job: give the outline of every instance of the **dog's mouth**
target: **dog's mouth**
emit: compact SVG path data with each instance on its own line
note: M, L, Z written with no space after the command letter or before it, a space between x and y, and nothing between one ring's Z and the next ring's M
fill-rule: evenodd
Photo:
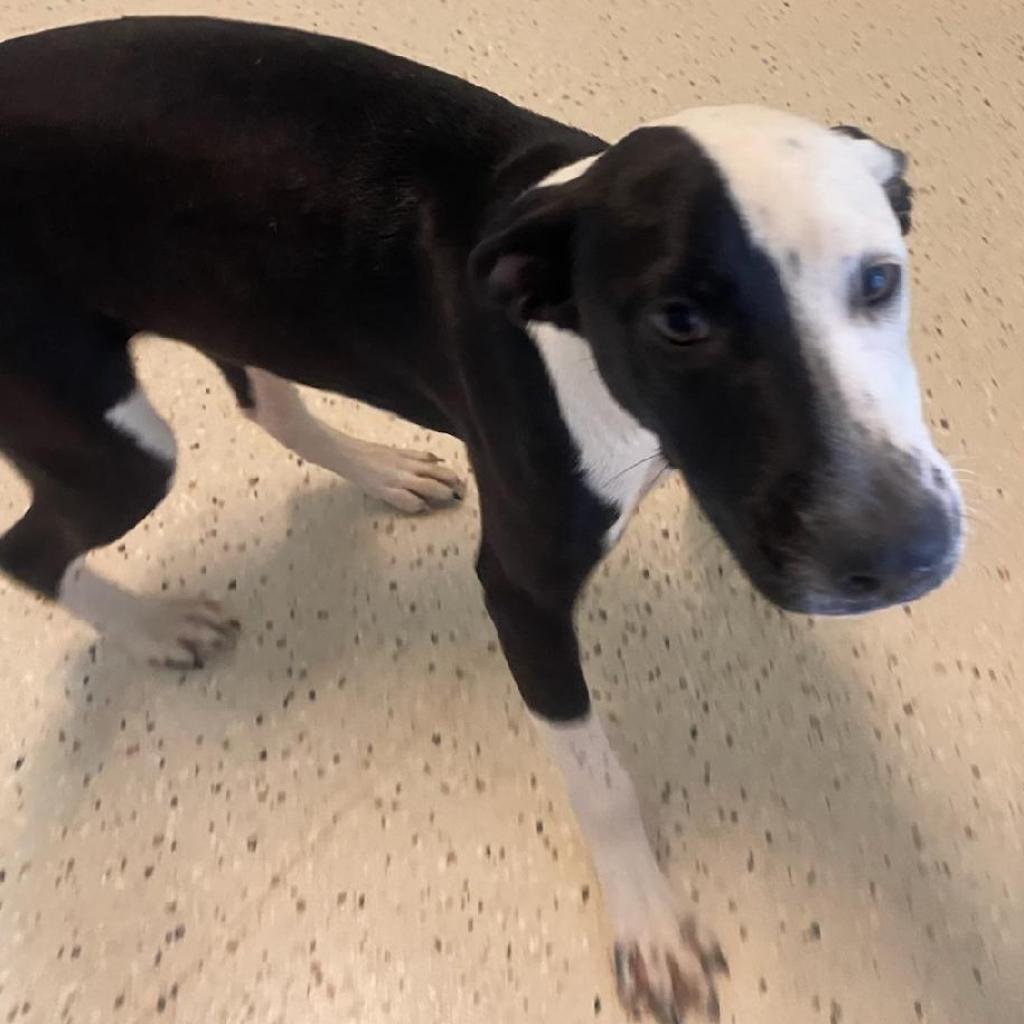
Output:
M939 588L954 573L959 558L951 557L936 567L924 567L896 585L883 583L871 578L857 578L849 584L834 586L823 585L815 579L821 576L820 566L802 567L790 575L774 576L745 572L758 591L779 608L789 613L828 617L854 617L917 601Z

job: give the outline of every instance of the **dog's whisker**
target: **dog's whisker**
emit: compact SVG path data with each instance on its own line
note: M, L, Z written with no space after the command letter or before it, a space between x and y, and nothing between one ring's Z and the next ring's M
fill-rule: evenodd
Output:
M609 483L616 481L626 474L634 470L659 458L663 459L663 453L659 450L638 460L632 464L627 466L609 478L608 479ZM667 470L667 462L665 467Z
M992 523L994 521L989 513L989 510L978 507L969 503L964 503L962 507L965 514L980 522Z

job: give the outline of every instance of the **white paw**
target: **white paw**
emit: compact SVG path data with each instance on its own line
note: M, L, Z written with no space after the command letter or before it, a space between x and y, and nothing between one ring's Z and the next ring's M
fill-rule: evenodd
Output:
M419 513L434 505L444 504L462 499L464 485L458 475L431 453L412 450L402 450L364 442L360 454L359 465L346 475L368 494L404 512Z
M200 668L212 657L235 646L240 629L238 621L229 617L217 602L201 598L161 598L138 601L128 621L119 623L116 637L138 657L155 666L182 669Z
M651 859L641 858L634 861L618 860L619 870L610 875L604 894L614 939L613 958L619 997L625 1009L635 1020L646 1015L661 1024L712 1024L721 1018L716 980L729 972L721 947L712 935L701 932L693 916L679 914L667 881Z
M621 935L614 945L614 964L620 1000L628 1013L636 1019L647 1013L660 1024L682 1024L688 1022L718 1022L720 1018L719 1000L716 988L716 976L728 974L728 967L720 946L712 937L700 935L693 917L679 920L673 919L671 925L638 929L632 934Z

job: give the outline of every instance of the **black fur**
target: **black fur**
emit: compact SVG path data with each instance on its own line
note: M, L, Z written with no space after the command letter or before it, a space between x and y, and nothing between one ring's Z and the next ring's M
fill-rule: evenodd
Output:
M9 401L0 404L0 438L23 470L15 449L25 433L72 463L76 456L44 410L25 423L25 394L47 387L64 360L76 389L102 413L128 389L127 339L141 329L184 339L216 359L245 406L248 384L234 367L254 365L309 385L344 393L465 440L480 484L486 539L480 569L507 648L529 705L553 718L576 717L587 708L586 689L573 679L571 607L579 584L597 560L612 514L583 484L575 469L576 454L537 352L502 314L468 302L467 257L491 218L524 189L555 168L602 149L599 139L525 111L463 81L359 44L283 29L202 19L124 19L53 31L0 44L0 239L7 257L0 288L17 288L17 276L41 270L38 306L74 306L83 319L58 332L50 325L0 320L0 357ZM111 487L126 462L83 466L81 487L101 497L108 520L125 530L151 506ZM69 551L55 552L41 581L21 531L6 536L0 566L51 596ZM517 653L537 638L515 624L528 609L560 639L545 660ZM111 337L82 350L80 325L95 317L110 325ZM32 523L47 494L36 484Z
M483 531L477 569L509 663L529 708L552 719L578 718L589 707L571 618L579 589L604 552L604 538L617 513L588 488L540 354L521 324L528 319L579 329L592 347L601 375L620 402L656 435L753 580L777 602L800 607L792 564L823 543L803 526L828 470L828 423L804 360L779 277L768 258L752 243L716 168L690 137L671 129L637 130L571 183L531 189L550 172L607 149L599 139L519 108L483 89L363 45L282 29L195 18L124 19L49 32L0 44L0 444L33 486L34 503L26 518L0 541L0 567L49 596L70 559L128 529L160 499L172 468L140 450L102 418L134 385L126 343L142 329L183 339L216 360L244 407L253 402L245 365L354 397L465 441L479 485ZM651 308L680 297L697 305L712 325L703 344L681 350L651 331ZM882 592L856 598L862 608L894 599Z
M906 236L912 229L912 202L913 190L905 178L909 161L905 153L892 147L884 147L892 154L894 161L895 173L882 184L891 206L899 221L902 233ZM834 126L832 130L858 140L869 140L883 146L870 135L858 127L849 125Z

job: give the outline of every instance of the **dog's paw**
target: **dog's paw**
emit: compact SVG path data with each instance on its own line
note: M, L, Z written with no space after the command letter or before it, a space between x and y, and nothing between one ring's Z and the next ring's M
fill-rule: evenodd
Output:
M620 935L614 947L614 965L619 996L626 1011L635 1019L648 1015L660 1024L713 1024L721 1019L716 979L729 973L721 947L713 937L701 934L694 919L689 917L633 930L632 934Z
M349 477L368 494L406 513L420 513L432 506L460 500L464 492L464 485L457 474L432 453L413 450L394 449L386 446L366 443L360 458L360 465Z
M235 646L241 625L228 615L216 601L200 598L160 598L140 602L130 620L118 630L118 638L136 656L153 666L180 669L201 668L210 658Z

